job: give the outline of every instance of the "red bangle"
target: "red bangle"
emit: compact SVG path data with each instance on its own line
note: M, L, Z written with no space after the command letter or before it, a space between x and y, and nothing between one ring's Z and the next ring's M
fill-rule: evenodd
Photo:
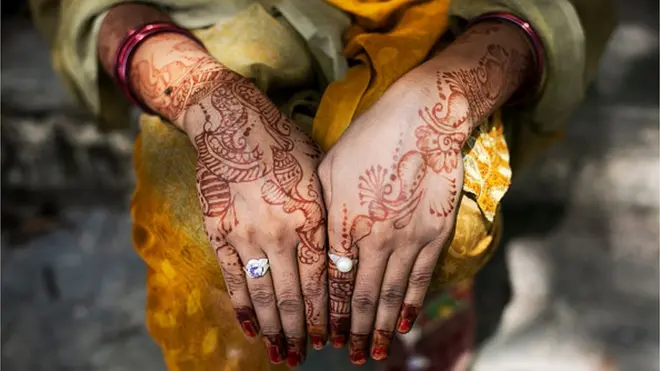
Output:
M499 20L511 23L519 27L525 34L532 45L533 53L533 57L535 68L535 77L529 85L535 89L541 82L545 64L545 54L543 45L538 35L529 22L528 22L513 14L504 12L495 12L493 13L487 13L480 16L471 21L470 25L489 20ZM525 97L520 94L521 89L519 89L519 93L516 94L509 100L508 105L514 105L522 102ZM516 97L515 95L521 95Z
M142 109L145 113L157 115L157 113L150 109L145 103L140 100L131 87L128 77L130 64L135 51L140 44L150 37L162 33L176 33L187 36L199 44L204 47L200 40L195 37L191 32L172 23L166 22L158 22L154 23L149 23L130 30L118 48L115 60L114 77L117 84L128 99L133 103Z

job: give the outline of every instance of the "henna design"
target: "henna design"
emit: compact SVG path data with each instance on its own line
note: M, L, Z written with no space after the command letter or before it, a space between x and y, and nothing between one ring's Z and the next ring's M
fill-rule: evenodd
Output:
M346 343L350 328L350 304L353 292L353 284L357 270L356 268L348 272L340 272L333 261L328 261L328 268L329 284L330 314L331 342L333 347L342 348ZM332 246L331 250L339 252L346 256L355 258L355 247L348 245L349 241L348 210L346 204L342 208L342 222L341 239L338 245Z
M349 357L352 363L358 365L364 364L366 361L366 351L368 346L369 334L360 334L350 333L349 342Z
M454 211L459 193L459 181L453 173L462 160L461 150L475 125L486 117L507 92L504 87L513 64L519 69L521 59L518 51L506 49L498 45L488 45L486 53L480 60L475 68L457 70L449 72L438 72L437 79L438 102L433 105L419 109L420 124L414 129L416 148L401 154L400 144L394 151L390 168L381 165L369 166L359 178L358 195L361 205L367 207L367 213L358 215L353 218L348 234L343 232L341 246L353 246L370 234L373 226L377 222L392 221L394 228L399 229L408 225L422 198L427 191L422 185L430 171L445 181L444 188L448 190L448 198L441 200L433 200L428 211L431 215L446 217Z
M329 262L328 267L328 273L330 278L329 282L330 314L331 342L333 347L340 348L346 344L346 337L350 329L350 303L353 292L353 283L355 279L356 268L350 271L345 273L338 270L333 262Z
M403 138L408 132L402 132L400 141L392 154L391 164L375 164L367 167L359 177L357 191L360 204L365 211L348 218L347 205L343 206L343 221L340 241L335 242L331 249L345 255L355 256L353 249L366 237L370 235L376 223L391 222L394 229L406 228L411 221L422 199L429 192L425 183L431 174L435 182L440 181L445 184L432 184L445 190L441 198L435 198L429 202L427 212L432 216L445 219L455 211L461 191L460 187L462 180L456 177L462 173L455 171L462 163L462 149L474 127L520 85L521 71L527 62L517 50L496 45L486 45L484 56L477 62L475 67L437 73L437 101L418 110L419 121L413 128L415 144L411 150L403 150ZM353 293L354 272L341 274L330 262L328 270L330 278L331 329L333 333L333 343L340 343L348 325L350 301ZM399 324L400 332L408 331L417 314L418 308L410 307L403 312L404 316ZM473 32L488 34L495 31L493 27L489 26Z
M171 121L176 121L188 107L198 102L212 91L219 80L232 78L234 74L211 57L203 53L202 49L195 44L198 54L184 53L195 49L190 44L192 40L186 40L173 45L171 54L179 54L175 60L157 68L152 55L150 60L144 59L132 62L131 83L138 95L154 110Z
M389 348L393 335L392 331L378 330L374 331L371 353L373 360L382 360L387 358Z
M235 209L236 185L249 183L260 184L261 200L270 205L278 207L286 214L301 213L304 221L294 229L298 240L297 257L300 266L318 264L325 252L323 244L325 220L319 192L315 190L319 180L312 174L305 177L302 166L294 154L295 150L320 157L320 151L313 142L300 143L291 138L294 126L274 105L245 78L237 77L232 79L224 79L214 84L213 90L195 105L200 108L203 115L201 130L192 137L198 152L196 178L201 209L209 225L215 225L216 243L221 244L241 221ZM321 325L320 308L316 308L308 297L319 290L314 287L304 287L306 315L311 335L315 336L319 345L325 335L325 328ZM299 344L300 351L290 353L289 362L301 362L304 358L304 346ZM256 141L249 138L256 129L266 137ZM325 278L325 268L321 267L313 275L318 276L321 283Z

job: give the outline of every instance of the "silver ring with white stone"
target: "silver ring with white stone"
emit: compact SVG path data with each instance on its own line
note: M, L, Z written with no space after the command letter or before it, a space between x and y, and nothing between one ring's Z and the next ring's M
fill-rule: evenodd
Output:
M345 256L341 256L334 254L331 253L328 255L330 260L334 263L337 268L338 272L346 273L351 271L354 265L354 261L350 258Z
M259 278L264 276L267 272L269 268L269 262L267 258L263 258L259 259L252 259L248 261L244 268L246 275L250 278Z

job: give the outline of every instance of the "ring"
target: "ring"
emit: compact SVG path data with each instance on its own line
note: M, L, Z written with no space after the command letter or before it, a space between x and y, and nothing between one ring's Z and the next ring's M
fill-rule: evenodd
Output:
M259 259L252 259L248 261L244 268L244 270L249 278L259 278L264 276L267 272L269 268L269 262L267 258L263 258Z
M331 253L328 255L330 260L334 263L337 268L338 271L344 273L350 272L352 269L354 264L353 260L348 257L336 255Z

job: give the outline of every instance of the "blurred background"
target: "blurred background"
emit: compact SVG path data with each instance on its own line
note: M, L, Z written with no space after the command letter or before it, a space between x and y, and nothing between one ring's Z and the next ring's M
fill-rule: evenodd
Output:
M619 0L619 25L602 60L600 72L581 108L572 116L564 140L549 151L524 176L519 177L504 202L505 242L492 263L477 278L480 350L476 370L532 371L541 370L621 370L642 371L659 369L659 204L660 200L658 10L658 0ZM1 37L1 152L2 294L1 331L3 369L19 371L64 370L164 370L159 350L149 337L143 323L145 267L130 246L130 217L128 209L132 184L131 151L135 130L100 136L90 118L76 106L51 70L48 47L32 27L24 2L2 1ZM313 370L329 355L313 356L304 369Z

